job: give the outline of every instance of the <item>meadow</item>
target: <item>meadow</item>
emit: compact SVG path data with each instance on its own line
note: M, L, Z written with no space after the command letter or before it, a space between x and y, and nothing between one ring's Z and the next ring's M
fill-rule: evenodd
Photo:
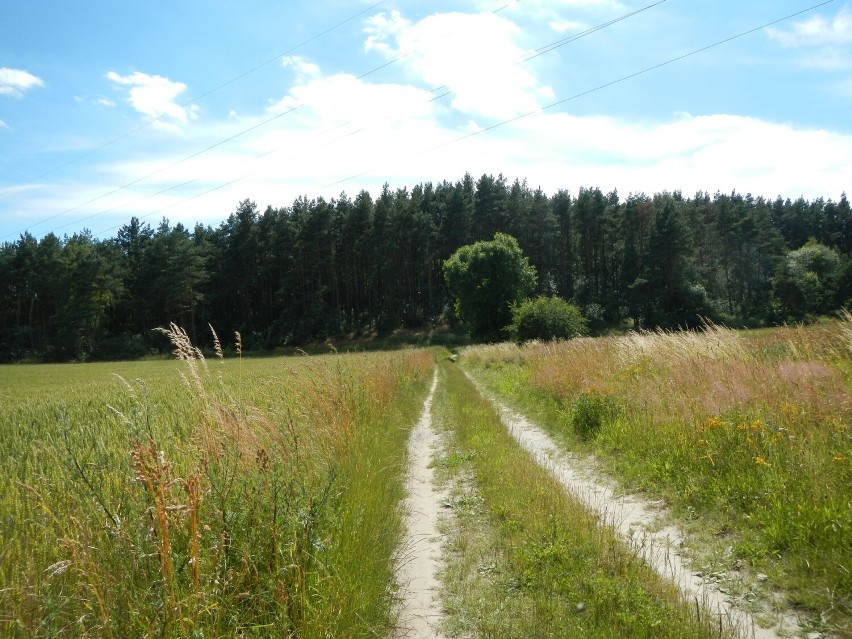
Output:
M688 523L696 541L695 556L741 603L770 618L774 606L793 610L804 617L806 628L848 637L852 630L852 466L852 317L847 312L838 322L743 333L714 325L701 332L650 332L555 343L505 344L462 348L459 362L492 390L541 422L566 448L595 455L626 488L665 498L675 517Z
M400 507L406 463L406 440L431 380L435 357L427 351L264 359L203 357L174 325L169 333L178 354L177 361L0 367L0 635L7 637L268 637L388 636L394 624L393 562L402 534Z
M710 639L738 638L737 630L695 602L683 597L674 583L656 573L605 522L601 516L587 508L527 451L520 448L503 423L494 408L456 365L442 363L434 415L447 443L434 462L440 478L449 486L453 516L445 525L444 606L448 614L444 628L446 637L492 637L504 639L543 639L556 637Z

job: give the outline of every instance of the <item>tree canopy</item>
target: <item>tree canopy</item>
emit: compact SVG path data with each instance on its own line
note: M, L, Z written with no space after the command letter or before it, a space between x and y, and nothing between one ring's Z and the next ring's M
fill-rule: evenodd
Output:
M455 299L455 310L458 317L467 323L472 336L477 339L499 339L512 318L512 306L520 302L535 290L536 282L535 270L524 255L516 239L504 233L496 233L492 241L482 241L459 248L444 264L443 271L448 291Z
M403 326L417 327L454 319L454 304L442 266L460 247L494 239L496 233L511 235L537 274L532 295L559 296L579 308L593 332L609 326L671 327L694 324L700 314L734 325L758 326L802 319L852 306L852 212L845 194L838 200L768 199L735 193L698 193L689 198L678 192L621 195L592 188L546 194L522 181L493 175L465 176L457 182L426 183L407 188L330 199L300 197L289 205L259 209L250 198L237 203L232 214L217 226L172 224L166 219L152 226L134 217L114 237L101 239L84 232L68 236L23 234L17 241L0 244L0 360L55 360L132 357L170 349L154 328L178 321L197 340L211 323L223 339L239 330L247 350L299 344L331 338L389 333Z

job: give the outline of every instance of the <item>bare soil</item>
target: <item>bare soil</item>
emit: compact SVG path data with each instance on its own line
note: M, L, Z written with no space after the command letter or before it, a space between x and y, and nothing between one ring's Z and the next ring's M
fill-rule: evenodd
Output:
M407 519L406 539L398 563L397 580L400 593L400 609L396 637L400 639L441 639L438 628L443 619L438 591L440 584L436 576L441 564L441 537L437 526L448 496L436 488L431 463L437 450L442 447L440 436L432 427L431 407L438 380L437 370L421 416L411 434L409 442L409 472L407 480L407 497L405 504Z

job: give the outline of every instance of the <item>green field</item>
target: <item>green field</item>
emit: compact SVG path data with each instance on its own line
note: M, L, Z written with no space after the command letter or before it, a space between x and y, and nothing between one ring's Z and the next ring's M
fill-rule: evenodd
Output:
M12 366L0 368L0 514L0 635L7 637L75 637L360 636L387 634L393 622L392 600L388 595L393 555L402 535L399 512L408 428L415 421L432 374L434 358L426 350L401 353L256 360L197 360L88 365Z
M402 509L409 434L420 413L440 352L424 350L255 359L200 357L177 328L172 330L179 357L171 362L0 366L0 635L8 637L394 637L399 594L394 583L396 562L405 535ZM850 419L852 415L852 317L820 326L745 333L716 327L701 333L652 333L544 344L479 346L462 349L457 363L496 394L543 424L567 451L595 455L624 486L664 499L695 542L694 556L702 570L739 574L756 589L731 594L752 611L771 620L767 603L801 614L806 628L839 637L849 635L852 538ZM642 563L507 436L493 408L453 363L441 363L433 415L447 448L435 452L435 471L452 489L453 519L447 523L441 603L446 637L714 637L728 634Z

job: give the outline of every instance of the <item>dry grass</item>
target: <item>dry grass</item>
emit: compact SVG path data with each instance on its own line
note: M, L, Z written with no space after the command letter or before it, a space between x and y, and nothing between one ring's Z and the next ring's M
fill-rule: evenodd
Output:
M852 587L852 469L849 426L852 421L852 315L844 313L839 322L811 327L797 326L748 334L713 325L701 332L654 332L517 347L505 345L465 349L462 358L499 391L548 412L553 428L605 457L628 483L666 495L681 514L706 519L716 529L729 532L737 559L771 575L775 584L786 588L793 602L809 610L817 627L850 632L850 591ZM593 431L589 444L580 442L574 431Z

